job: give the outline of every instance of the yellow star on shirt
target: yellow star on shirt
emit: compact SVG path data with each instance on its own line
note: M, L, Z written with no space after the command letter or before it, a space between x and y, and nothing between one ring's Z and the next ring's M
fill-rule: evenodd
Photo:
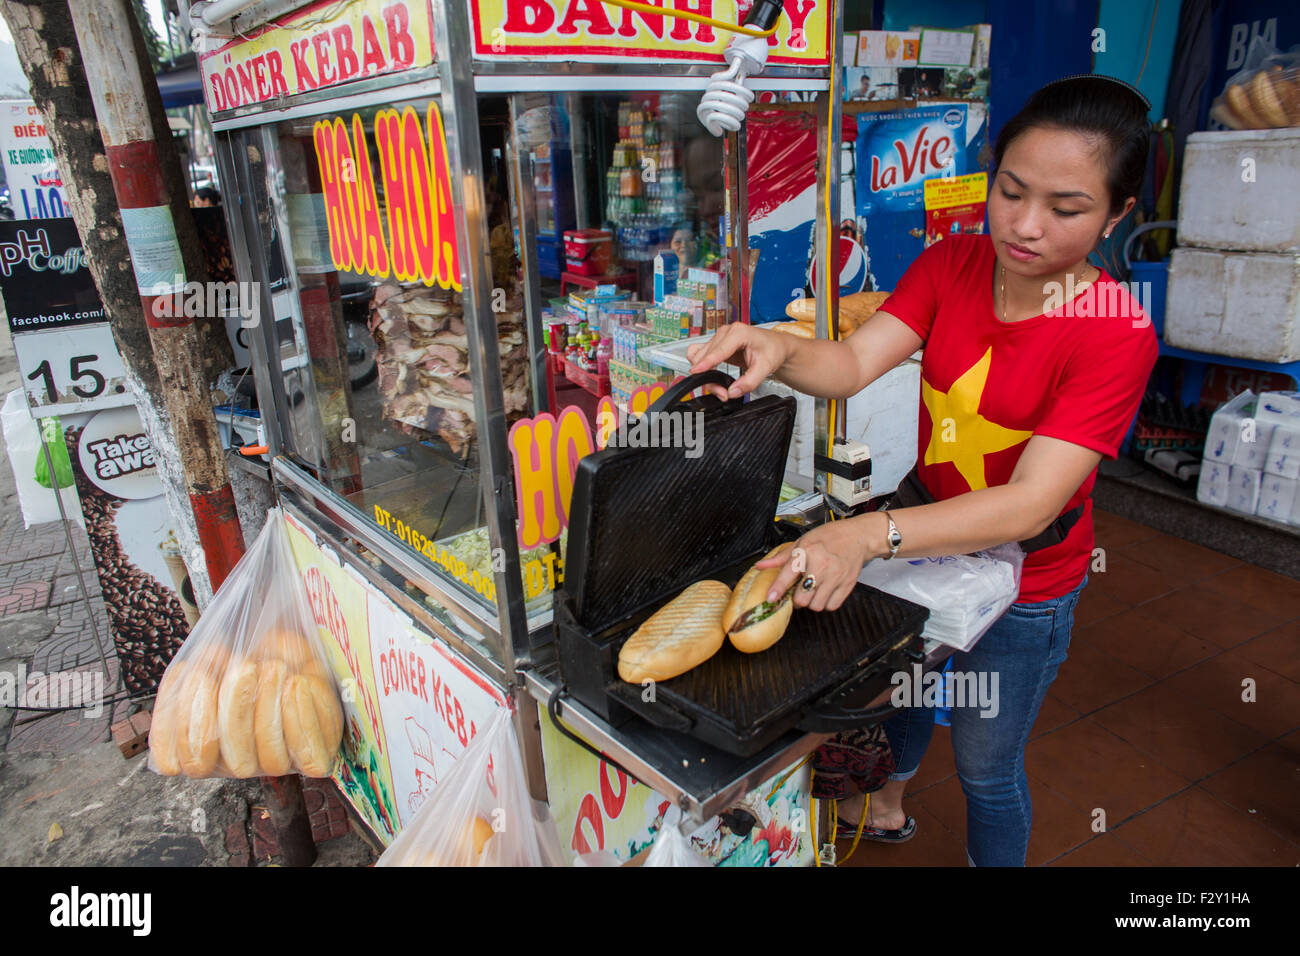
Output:
M984 461L986 455L1014 446L1032 435L1031 431L1010 429L984 418L978 410L989 372L992 348L990 347L979 360L955 380L947 392L936 390L922 377L922 399L931 417L931 434L924 458L925 465L952 462L972 490L987 488Z

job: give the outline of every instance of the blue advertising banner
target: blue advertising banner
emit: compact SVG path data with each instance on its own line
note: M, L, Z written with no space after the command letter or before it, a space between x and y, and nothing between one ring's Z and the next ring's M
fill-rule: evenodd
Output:
M967 105L934 104L907 110L859 114L856 165L857 215L866 225L862 238L868 256L873 289L886 291L894 289L900 277L925 246L924 182L928 179L962 175L973 170L968 169Z

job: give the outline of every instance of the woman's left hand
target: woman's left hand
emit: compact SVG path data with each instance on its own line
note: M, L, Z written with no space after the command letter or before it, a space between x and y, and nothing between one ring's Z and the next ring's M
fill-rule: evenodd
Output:
M853 518L827 522L802 536L792 548L777 556L758 562L757 567L767 568L783 565L767 597L768 601L775 601L798 581L793 597L795 607L806 607L815 611L836 610L850 594L866 562L875 556L871 547L871 526L866 522L879 519L874 513ZM804 584L811 575L815 586L806 590Z

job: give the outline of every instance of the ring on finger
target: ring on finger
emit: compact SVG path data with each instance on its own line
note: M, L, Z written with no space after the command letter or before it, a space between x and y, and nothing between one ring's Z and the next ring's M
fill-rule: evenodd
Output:
M808 593L816 589L817 583L814 575L810 574L801 581L801 588Z

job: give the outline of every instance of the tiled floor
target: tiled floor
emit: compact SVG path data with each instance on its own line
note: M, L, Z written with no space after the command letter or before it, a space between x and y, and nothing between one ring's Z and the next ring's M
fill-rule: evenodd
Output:
M1038 716L1025 756L1034 810L1028 865L1081 866L1295 866L1300 864L1300 583L1099 510L1095 536L1107 559L1105 573L1093 573L1080 601L1069 654ZM963 865L966 803L954 767L949 730L936 726L932 745L903 803L919 825L915 839L900 846L863 843L846 863L850 842L840 841L841 866ZM1105 830L1095 831L1098 810L1104 813Z

